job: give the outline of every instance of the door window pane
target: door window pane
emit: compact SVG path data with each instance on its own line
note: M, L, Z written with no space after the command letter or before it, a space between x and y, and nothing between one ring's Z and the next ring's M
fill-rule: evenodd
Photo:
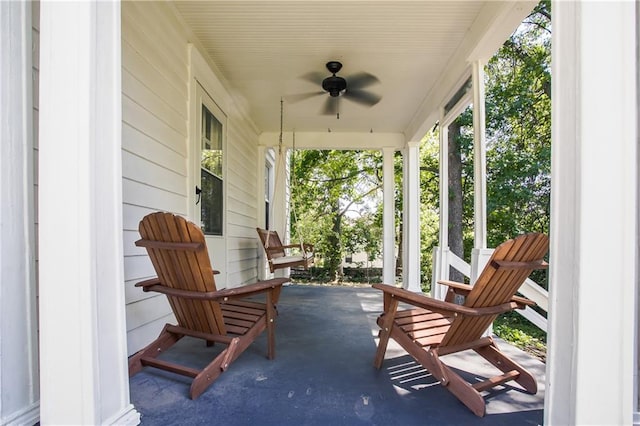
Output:
M222 125L208 109L203 104L202 109L201 163L201 183L202 187L201 198L201 226L204 233L210 235L222 235L223 223L223 172Z

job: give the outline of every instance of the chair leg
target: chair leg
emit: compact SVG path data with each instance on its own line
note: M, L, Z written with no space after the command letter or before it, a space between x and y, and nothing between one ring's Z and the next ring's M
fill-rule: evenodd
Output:
M280 293L281 295L282 286L280 285L278 285L268 292L272 294L272 303L275 309L279 301Z
M268 343L268 355L267 355L270 360L275 358L275 321L276 313L274 305L279 295L275 292L269 291L266 298L266 323ZM277 287L279 294L279 289L282 287Z
M392 328L392 336L400 345L404 349L437 380L475 414L482 418L485 414L485 401L481 394L442 361L436 349L425 349L416 344L405 332L396 327Z
M197 398L220 376L223 371L222 367L228 348L221 353L210 363L193 379L190 389L190 397L192 400Z
M466 406L475 414L480 417L485 416L485 401L481 394L477 391L466 381L442 361L436 349L430 349L428 350L416 350L412 354L417 361L431 373L433 377L440 381L440 384L452 393Z
M486 412L486 404L484 399L480 393L476 391L473 387L450 368L444 364L440 362L442 368L448 380L447 384L442 385L453 394L478 417L483 417Z
M166 324L156 340L155 340L135 354L129 359L128 368L129 366L129 376L131 377L138 373L143 368L142 361L143 358L155 358L174 344L184 336L167 331L168 324Z
M213 361L200 371L193 379L190 389L190 398L195 399L199 397L220 375L228 369L230 365L254 340L255 336L248 338L247 335L233 338L224 350L215 357Z
M222 373L228 369L230 365L248 346L254 340L243 337L233 338L224 350L215 357L213 361L200 371L193 379L190 389L190 395L191 399L195 399L201 395Z
M385 307L386 305L385 313L380 317L379 322L381 319L379 338L378 346L374 360L374 368L380 369L382 365L391 333L395 314L398 306L398 301L390 298L386 301L387 297L385 293Z
M524 368L509 358L498 349L496 345L492 341L491 345L478 348L475 349L476 352L497 368L505 373L509 371L515 370L519 372L518 378L513 379L518 383L529 393L533 394L537 393L537 382L533 375Z

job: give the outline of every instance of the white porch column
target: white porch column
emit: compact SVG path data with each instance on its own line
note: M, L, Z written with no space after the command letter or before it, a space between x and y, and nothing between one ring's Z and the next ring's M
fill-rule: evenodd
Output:
M288 217L289 188L288 181L288 163L287 148L283 146L281 154L278 151L278 147L275 147L276 157L274 180L273 205L273 215L270 219L273 225L272 229L278 231L284 245L289 236L288 228L289 224Z
M266 229L267 225L265 221L266 214L270 214L270 212L266 212L265 200L265 190L269 190L265 186L265 179L268 177L265 175L266 155L266 147L259 145L257 154L258 158L257 171L256 198L257 202L256 206L257 216L257 227ZM269 272L266 266L266 258L265 253L259 241L257 244L257 252L256 252L258 261L257 274L257 279L266 279Z
M36 424L39 416L39 386L36 301L34 191L32 108L32 71L31 2L0 2L0 97L0 116L2 121L0 130L0 249L0 424Z
M439 140L439 226L439 246L434 249L433 260L433 274L431 290L431 296L440 300L444 300L447 290L445 286L437 284L437 280L445 280L449 279L449 259L448 232L448 202L449 198L448 173L448 125L444 118L445 116L443 107L441 108L439 121L440 125Z
M474 153L474 247L471 254L471 270L470 283L475 283L494 250L487 249L487 239L486 174L486 126L484 72L484 63L477 59L472 65L473 109Z
M576 424L631 424L636 402L633 397L634 355L636 340L636 294L638 282L637 222L638 164L638 21L637 2L572 2L556 1L553 5L554 16L553 47L552 191L548 352L544 423L553 425Z
M383 283L395 284L395 197L394 192L395 182L394 159L395 148L383 148Z
M277 231L283 243L288 245L289 237L289 198L288 161L287 149L284 145L280 153L278 147L274 147L276 155L276 159L274 179L274 189L272 202L273 204L272 214L270 217L271 225L271 230ZM274 271L275 277L288 277L290 274L290 268L284 268Z
M415 141L408 142L404 152L403 165L403 189L404 193L403 202L403 241L405 245L403 268L403 288L416 292L421 292L420 279L420 190L419 149L419 142Z
M129 401L126 341L122 230L121 115L121 67L120 2L45 2L41 6L40 166L39 180L40 316L41 422L45 424L138 424L139 416Z
M474 244L475 248L482 249L487 247L486 189L486 140L485 129L486 127L484 73L484 63L478 60L473 62L472 67L473 109L474 153Z

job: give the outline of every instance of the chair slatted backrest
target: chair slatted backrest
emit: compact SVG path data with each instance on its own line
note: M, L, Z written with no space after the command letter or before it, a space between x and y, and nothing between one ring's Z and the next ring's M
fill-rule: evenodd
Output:
M276 231L271 231L259 228L256 228L262 243L263 247L271 249L269 250L265 250L268 258L270 259L275 258L286 257L286 254L284 248L282 248L283 245L279 236ZM282 250L275 250L280 247Z
M520 287L536 267L510 267L516 263L534 265L542 262L548 250L548 236L538 233L529 233L504 242L497 247L465 300L464 306L477 308L499 305L510 301ZM461 344L479 339L498 315L477 317L457 316L441 342L440 346Z
M209 292L216 291L215 281L203 233L199 227L183 218L171 213L158 212L147 215L139 224L139 232L143 240L165 243L169 244L146 247L149 256L162 285L177 289L200 292ZM193 330L216 334L226 335L221 307L218 303L209 300L191 299L167 295L171 307L180 326ZM187 246L182 243L195 243Z

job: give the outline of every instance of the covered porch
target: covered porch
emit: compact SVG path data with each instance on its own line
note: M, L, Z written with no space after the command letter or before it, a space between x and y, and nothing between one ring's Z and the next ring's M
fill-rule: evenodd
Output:
M542 362L502 341L498 341L499 348L534 374L538 381L538 394L529 395L516 385L508 385L495 389L487 398L487 414L482 418L477 417L441 385L394 342L390 345L382 369L373 368L378 329L376 318L382 311L382 293L367 286L292 285L284 287L278 306L276 358L271 361L266 358L266 339L262 336L203 394L196 401L188 398L189 379L148 368L130 380L132 402L140 413L142 425L200 424L215 423L230 425L264 424L269 425L361 425L415 425L422 424L445 425L542 425L545 390L545 366ZM207 364L216 348L205 348L202 341L184 340L172 356L193 366ZM494 375L496 370L479 357L468 352L461 355L452 355L446 359L456 368L486 377Z
M469 77L481 82L483 62L505 39L536 2L274 1L284 12L270 16L265 2L167 2L2 2L0 8L3 55L0 81L2 94L1 265L0 413L1 423L41 424L137 424L160 407L153 407L154 377L145 374L129 381L126 357L149 339L172 316L164 298L143 296L132 284L153 273L145 256L134 247L138 221L147 211L164 210L193 218L198 210L194 185L200 174L198 145L198 97L206 93L225 130L226 163L223 235L213 237L220 260L222 285L242 285L260 277L255 228L264 220L264 169L267 150L277 146L278 98L309 89L283 83L283 74L291 82L312 69L311 62L341 59L358 71L378 73L384 89L384 108L343 111L328 127L314 105L287 116L295 123L298 147L382 150L388 172L393 151L402 150L404 159L406 288L418 289L418 142L433 123L447 118L442 107ZM266 366L258 344L246 355L257 363L241 368L232 384L217 383L208 393L224 403L229 388L242 397L217 407L231 417L236 402L249 407L259 390L276 395L278 414L297 416L296 400L330 408L333 400L349 419L367 421L387 413L377 407L402 407L407 416L433 416L434 422L454 418L462 422L528 422L554 424L628 424L639 421L638 376L638 39L640 12L637 2L553 2L553 102L552 191L548 359L544 367L531 360L544 392L524 401L515 390L491 396L486 419L473 418L458 402L427 380L410 389L387 370L370 373L375 339L372 326L380 298L369 290L313 289L291 287L281 314L277 360ZM352 360L366 386L342 390L338 381L341 370L329 356L316 361L328 381L314 383L300 373L274 387L271 372L285 360L304 366L306 353L322 354L317 346L336 338L343 349L352 339L359 356ZM369 27L351 27L351 33L379 43L341 54L342 37L325 44L325 36L335 36L331 21L366 23L357 13L374 5L383 6ZM271 43L259 32L246 39L238 36L245 11L254 13L245 31L286 14L295 4L300 14L280 24L297 23L296 37L280 37ZM442 7L445 13L427 22L440 33L431 37L415 36L426 25L406 12L401 26L386 17L398 4ZM306 325L305 298L333 298L329 291L343 292L350 306L318 313L317 321ZM477 219L476 259L467 272L472 280L487 253L480 202ZM180 394L169 389L166 403L193 413L205 408ZM286 340L302 332L324 324L328 334L299 343ZM437 265L441 275L458 260L448 257L446 240L442 240ZM205 5L232 9L234 19L210 25L219 10L208 14ZM439 48L429 52L407 50L416 39L441 41ZM298 44L305 58L296 65L290 44ZM259 50L248 42L243 53L235 42L266 41ZM341 322L354 327L347 336L335 331ZM420 403L431 398L442 402L432 411ZM384 250L387 272L391 258L388 243ZM344 3L344 15L330 13ZM222 40L223 50L206 42ZM384 240L394 241L387 225ZM311 14L299 5L315 6ZM323 394L345 399L320 399Z

